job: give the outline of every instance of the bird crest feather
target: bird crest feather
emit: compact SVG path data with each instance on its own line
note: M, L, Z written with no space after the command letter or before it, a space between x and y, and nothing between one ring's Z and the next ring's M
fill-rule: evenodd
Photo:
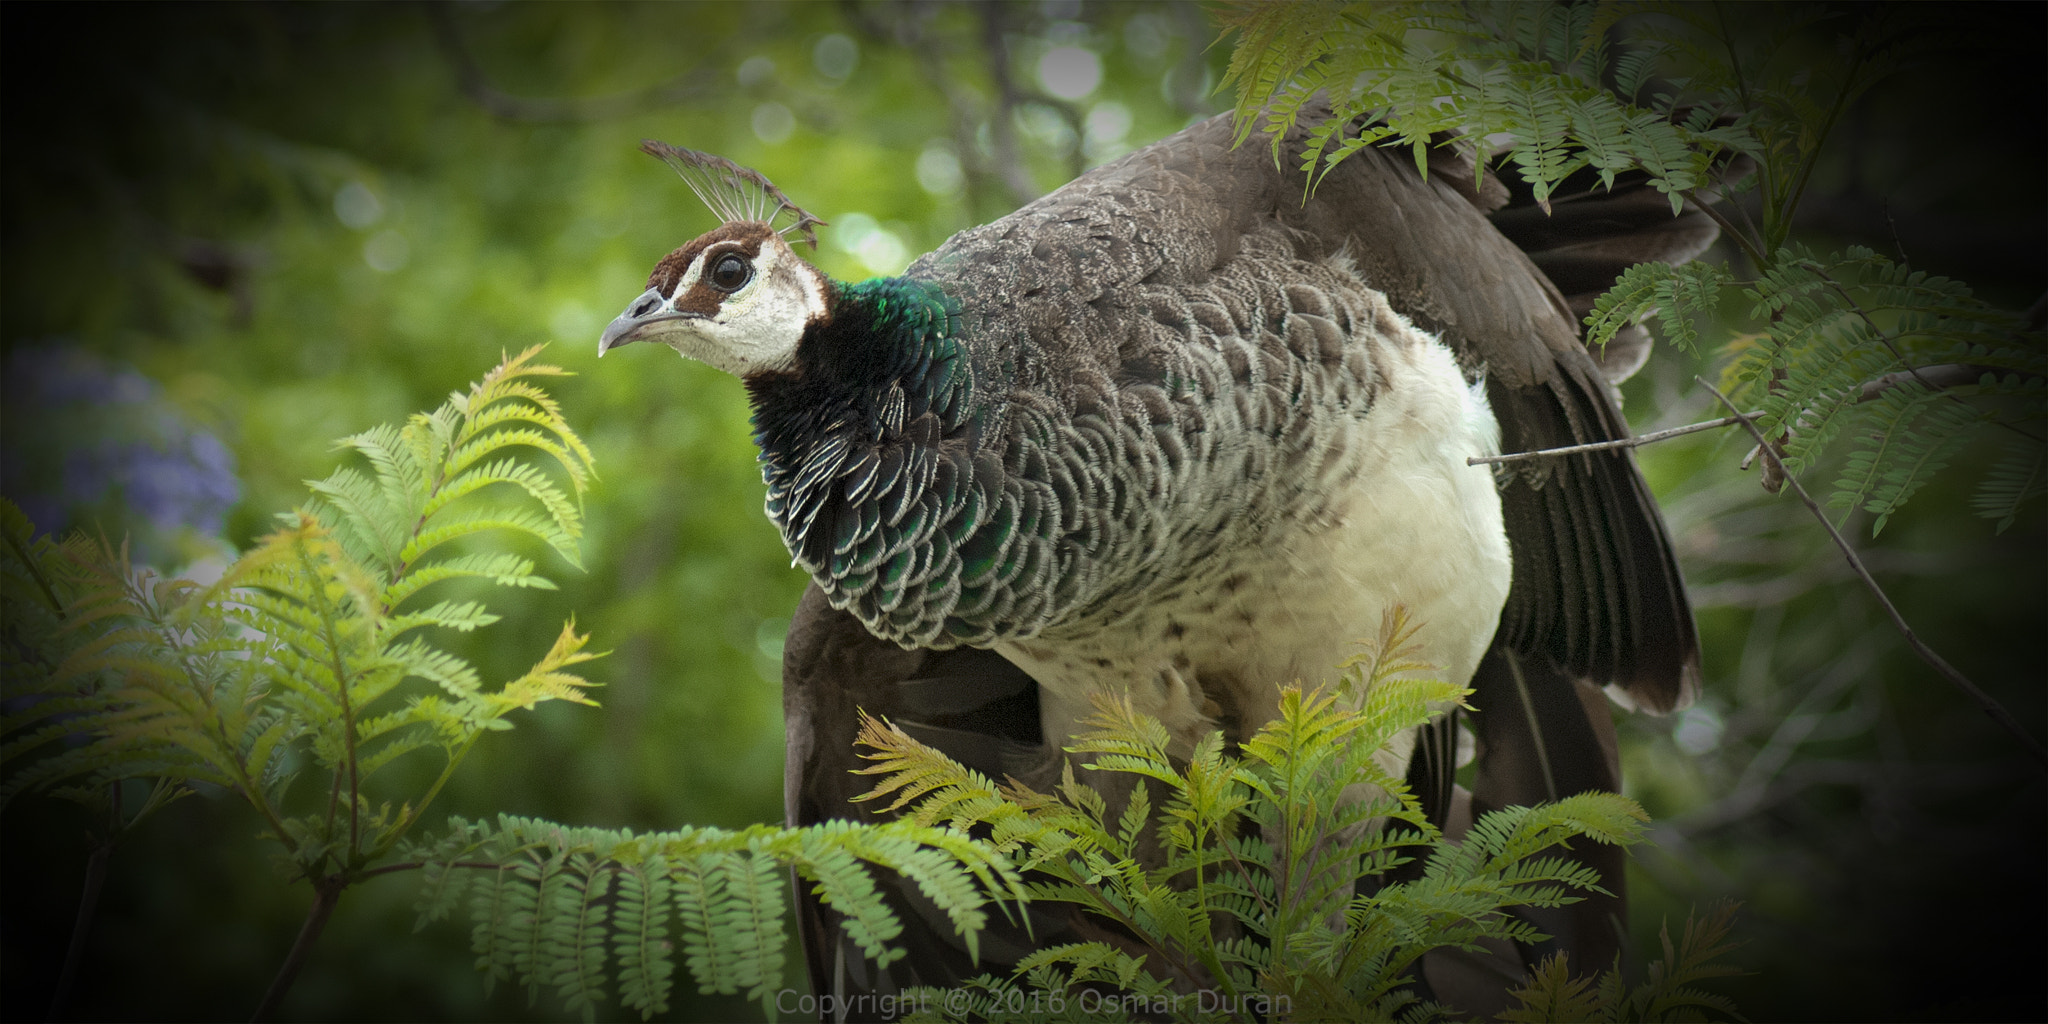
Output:
M795 204L761 173L725 158L648 139L641 143L643 151L662 160L676 170L697 197L715 214L727 222L758 221L774 226L775 220L787 214L793 221L776 230L786 236L791 232L798 232L815 250L817 246L815 228L826 223Z

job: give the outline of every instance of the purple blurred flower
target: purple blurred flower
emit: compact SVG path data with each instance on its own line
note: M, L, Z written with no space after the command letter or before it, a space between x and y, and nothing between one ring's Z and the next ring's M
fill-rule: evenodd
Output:
M17 502L39 529L52 532L99 523L112 536L130 532L141 549L159 554L185 529L216 536L241 490L232 453L211 433L200 427L164 396L159 386L137 371L67 345L59 343L15 349L6 356L4 386L5 445L0 450L0 490Z

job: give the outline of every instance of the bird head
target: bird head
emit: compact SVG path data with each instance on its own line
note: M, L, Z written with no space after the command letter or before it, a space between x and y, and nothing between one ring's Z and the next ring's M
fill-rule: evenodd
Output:
M644 292L607 326L600 340L600 354L620 345L643 340L660 341L688 357L738 376L788 369L806 326L826 314L830 286L825 276L799 257L773 228L761 221L739 221L724 225L671 252L656 265Z
M806 328L826 316L832 288L829 279L796 254L783 235L798 231L816 248L814 227L824 223L793 204L761 174L723 159L649 140L641 148L674 166L696 194L727 222L666 255L654 268L645 291L603 331L599 353L641 339L663 342L685 356L741 377L789 369ZM794 222L779 230L772 223L787 213Z

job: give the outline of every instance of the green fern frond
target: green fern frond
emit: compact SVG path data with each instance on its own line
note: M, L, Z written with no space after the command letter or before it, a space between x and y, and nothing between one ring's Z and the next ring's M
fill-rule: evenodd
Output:
M1585 339L1588 346L1601 347L1609 343L1620 330L1641 320L1657 307L1660 286L1667 285L1675 272L1669 265L1661 263L1642 263L1630 267L1617 278L1614 286L1599 296L1584 322L1586 326Z
M156 780L147 809L160 807L191 781L232 787L242 779L225 762L235 758L227 739L247 735L250 716L240 705L256 678L248 661L236 656L247 648L220 608L202 603L200 588L186 581L165 580L131 563L127 550L77 536L64 543L32 539L33 529L10 504L7 524L10 578L34 584L33 588L8 588L8 617L24 616L46 628L5 676L7 707L0 728L8 738L0 753L8 772L0 785L0 806L27 792L50 791L97 806L105 800L106 787L131 779Z
M566 893L572 894L560 925L550 933L557 967L552 978L566 1008L582 1013L586 1020L594 1019L596 1006L606 999L604 983L610 906L606 899L616 873L611 867L581 858L573 862Z
M430 517L450 503L491 485L504 484L515 486L523 490L548 513L556 530L572 538L580 536L580 511L568 495L564 494L544 472L530 464L507 458L463 472L434 493L420 514Z
M914 883L922 894L944 910L957 933L962 936L971 956L978 956L978 935L987 922L984 894L1021 901L1023 888L1005 861L992 857L963 833L929 828L913 830L901 835L874 833L850 837L850 851L871 863L888 868Z
M352 558L365 563L381 565L393 572L398 564L398 551L405 539L407 518L403 507L392 508L373 480L349 467L341 467L324 480L306 482L314 497L313 508L326 519L336 524L341 540ZM289 523L291 516L280 516Z
M1960 413L1914 415L1911 431L1889 435L1857 405L1859 390L1897 372L1943 363L2015 371L2016 378L1952 395L1993 416L2039 419L2037 409L2002 410L1996 399L2048 378L2048 345L2019 338L2019 319L1990 309L1958 282L1914 270L1861 247L1821 259L1786 242L1810 169L1841 108L1881 79L1911 65L1944 30L1936 19L1904 9L1838 22L1807 8L1776 8L1769 31L1736 30L1709 9L1681 3L1229 5L1218 20L1238 36L1227 84L1235 89L1238 139L1263 129L1277 148L1319 90L1331 100L1331 116L1305 128L1311 184L1363 145L1407 146L1424 172L1431 139L1447 132L1484 156L1488 137L1514 140L1505 162L1547 210L1551 191L1573 171L1590 166L1608 188L1625 172L1638 172L1680 212L1687 201L1710 207L1726 191L1753 191L1760 211L1723 217L1724 236L1742 246L1759 273L1746 290L1758 339L1724 377L1747 407L1763 407L1762 423L1792 473L1801 474L1849 447L1852 464L1833 499L1838 507L1871 507L1879 525L1979 434ZM1680 268L1632 267L1587 317L1587 341L1599 345L1655 312L1665 339L1693 348L1700 317L1718 312L1723 289L1735 281L1725 266L1695 261ZM1738 155L1755 162L1755 174L1744 182L1721 183L1719 168ZM1785 46L1798 37L1838 45ZM1796 65L1779 54L1806 54Z
M1885 390L1858 419L1862 436L1848 454L1843 471L1828 501L1836 508L1862 508L1876 516L1872 530L1873 536L1880 533L1892 513L1933 475L1945 467L1970 439L1969 428L1981 420L1973 409L1907 380Z
M533 670L492 692L466 661L432 646L421 627L473 631L498 619L482 600L455 597L399 608L434 582L470 577L513 587L551 587L524 557L481 550L435 560L440 544L500 525L540 538L573 560L581 513L571 499L589 477L589 454L549 397L526 379L560 372L532 363L533 349L511 359L434 413L353 434L338 444L362 460L310 485L311 499L206 586L158 578L105 540L38 541L17 508L0 515L8 545L8 611L44 616L50 626L39 672L8 672L0 802L33 790L78 795L127 779L154 780L147 809L161 806L192 782L218 786L247 800L308 879L364 871L412 827L481 732L508 727L507 714L550 699L590 703L575 666L594 657L571 627ZM423 792L398 800L376 799L365 788L390 764L430 748L442 753L442 772ZM317 773L332 796L308 814L286 809L293 781ZM536 446L562 470L568 489L509 449ZM489 458L466 476L448 467L457 452Z
M1720 960L1735 949L1729 938L1737 906L1722 903L1701 919L1689 914L1678 942L1672 940L1668 924L1659 929L1664 956L1648 966L1644 983L1628 986L1618 965L1602 972L1597 978L1572 979L1558 956L1545 961L1524 986L1512 992L1521 1005L1498 1019L1509 1021L1577 1019L1619 1021L1687 1021L1743 1019L1726 997L1698 988L1698 984L1742 973Z
M618 983L621 1000L628 1008L640 1011L644 1019L668 1010L668 995L674 966L667 953L668 922L673 912L670 903L670 869L666 859L656 854L639 863L622 865L619 870L619 902L614 913L615 931L613 950L618 964Z
M1212 733L1183 755L1170 754L1167 731L1122 700L1099 696L1088 730L1068 751L1099 775L1124 775L1122 806L1113 806L1068 763L1059 786L1044 794L1013 784L1003 790L884 723L869 721L861 737L880 779L870 797L892 797L907 821L974 827L1000 822L992 837L1032 874L1022 885L1035 901L1072 903L1127 930L1143 944L1139 950L1087 944L1047 949L1017 965L1012 977L972 983L974 998L949 1000L933 1019L964 1020L1006 1006L1032 1019L1060 1020L1069 1009L1044 1000L1087 984L1136 999L1168 991L1177 978L1288 1000L1297 1019L1384 1019L1387 1015L1434 1012L1400 991L1417 959L1433 948L1476 948L1480 940L1539 941L1543 937L1511 908L1559 906L1603 889L1595 869L1546 852L1572 839L1627 844L1640 840L1644 819L1639 806L1617 794L1587 793L1544 808L1513 808L1487 815L1457 844L1445 842L1404 785L1371 756L1379 745L1464 697L1463 689L1429 679L1415 655L1416 627L1399 613L1387 616L1377 641L1347 667L1345 684L1313 692L1283 690L1279 715L1233 753ZM1372 897L1354 896L1356 880L1403 864L1418 846L1428 853L1420 880L1383 885ZM1192 1013L1169 1002L1145 1010L1181 1020Z
M429 924L446 918L462 900L475 877L472 873L450 866L474 850L481 840L476 826L456 822L447 833L432 843L432 853L423 859L419 892L415 905L419 915L413 931L418 932Z
M343 439L340 446L360 453L371 466L371 477L345 466L323 481L308 481L316 497L313 510L355 558L377 566L387 583L395 587L421 557L449 541L494 528L529 535L551 546L573 565L579 564L576 541L581 535L580 495L593 473L591 455L550 396L523 378L562 375L565 371L532 362L537 346L507 360L464 394L454 395L435 413L416 415L402 428L380 427ZM452 509L460 502L498 483L518 489L538 508ZM507 453L520 447L540 451L567 479L570 489L565 493L545 471Z
M548 544L570 564L580 566L575 537L556 529L553 520L541 511L525 508L487 508L448 513L436 517L431 524L412 536L397 554L401 568L450 542L460 540L488 530L499 530L531 537Z
M1591 92L1572 97L1566 105L1570 119L1569 132L1582 141L1585 162L1598 171L1603 187L1612 189L1617 174L1632 169L1636 162L1629 136L1630 123L1627 111L1609 93Z
M800 874L812 882L816 893L842 915L842 929L870 960L883 967L904 955L903 950L890 948L888 943L900 934L903 927L887 907L882 894L857 857L848 850L845 835L851 824L841 821L829 821L804 834L797 866Z
M445 580L466 578L488 580L498 586L513 588L556 589L553 582L534 573L534 562L511 552L476 552L418 567L385 589L382 598L384 606L395 609L426 587Z
M1324 34L1337 29L1343 14L1336 5L1318 5L1294 11L1275 5L1242 5L1217 12L1220 28L1238 32L1249 44L1236 49L1224 76L1223 85L1268 98L1280 94L1284 84L1303 72L1322 56ZM1242 107L1237 112L1236 143L1242 143L1256 127L1253 110Z
M1553 1024L1560 1021L1590 1021L1615 1019L1610 1015L1600 1013L1605 1006L1594 976L1573 976L1565 953L1560 952L1544 958L1529 973L1524 984L1508 993L1519 1004L1501 1012L1495 1019L1506 1024Z
M1545 212L1549 212L1549 197L1555 185L1588 161L1586 154L1575 155L1565 141L1574 126L1566 98L1544 64L1510 64L1507 69L1512 84L1506 106L1513 118L1510 130L1515 142L1509 157L1524 179L1533 188L1536 201Z
M595 702L583 693L592 684L575 674L563 671L570 666L593 660L604 655L582 651L590 639L586 634L576 634L573 620L566 624L548 652L524 675L506 683L500 692L482 695L483 711L492 720L500 719L514 709L529 710L542 701L557 700L594 706Z
M673 896L681 922L680 936L686 964L702 992L732 994L738 986L737 970L730 964L731 956L725 944L718 941L717 935L723 919L724 872L717 869L718 862L709 853L681 859L675 865Z
M1036 801L1025 801L1022 787L1013 787L1011 801L985 776L963 767L890 723L870 718L863 711L856 743L868 749L861 756L873 762L859 773L884 776L870 792L856 799L864 801L895 797L882 813L906 812L906 819L925 828L944 824L962 832L976 825L990 825L995 846L1007 852L1035 836L1037 829L1024 808L1032 803L1044 804L1046 797L1030 794Z
M1718 264L1697 261L1672 268L1669 276L1658 282L1656 291L1660 324L1664 327L1664 338L1688 350L1696 351L1698 347L1697 319L1714 316L1719 309L1722 288L1732 282L1727 271Z
M2002 533L2015 521L2022 505L2048 492L2048 447L2034 441L2019 441L2010 444L1996 465L1986 476L1972 500L1972 507L1979 517L1997 520L1996 531Z
M1919 367L1941 364L1974 365L1976 353L2023 352L2029 346L2009 344L2010 318L1979 303L1958 283L1911 270L1867 249L1853 248L1824 259L1790 249L1748 291L1754 315L1770 319L1772 327L1740 354L1729 375L1743 384L1744 396L1764 408L1763 429L1781 435L1787 470L1800 473L1843 446L1844 465L1827 500L1832 507L1873 512L1873 531L1881 531L1891 515L1981 435L1978 427L2002 415L1995 403L2005 392L1994 372L1990 384L1931 392L1920 384ZM2013 378L2021 392L2027 377Z
M1633 103L1643 88L1657 72L1660 64L1673 48L1667 43L1650 43L1641 45L1619 57L1614 66L1614 93L1620 99ZM1619 17L1620 5L1603 5L1599 10L1602 15Z
M761 1002L765 1012L773 1013L773 992L782 975L784 941L781 932L785 878L777 862L755 850L749 857L730 857L722 861L728 898L721 908L715 941L728 941L733 983Z
M493 824L452 820L445 836L409 844L407 855L428 865L419 905L422 925L444 913L452 902L450 873L467 873L473 947L487 980L516 977L534 993L551 986L568 1006L589 1015L614 980L621 1001L646 1017L667 1007L673 970L671 942L702 992L746 993L769 1008L784 975L786 872L793 867L846 923L865 953L882 964L903 954L887 945L903 928L880 895L874 872L885 870L908 880L948 916L972 947L991 899L1022 901L1023 880L1001 852L960 832L899 821L873 825L836 821L798 830L761 825L738 831L703 828L651 833L575 828L503 815Z
M487 995L498 981L511 979L514 966L515 951L509 937L514 922L533 913L533 889L518 883L515 865L500 865L487 879L471 885L472 950L476 955L475 968L484 975L485 990Z

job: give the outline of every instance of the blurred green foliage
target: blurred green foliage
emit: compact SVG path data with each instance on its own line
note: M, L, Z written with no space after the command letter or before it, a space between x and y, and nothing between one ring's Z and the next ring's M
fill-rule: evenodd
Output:
M600 475L588 494L583 574L538 547L529 553L562 589L525 593L490 637L445 637L489 678L513 676L543 654L568 615L613 655L592 666L602 709L543 709L506 743L480 745L438 806L474 820L508 812L597 827L737 826L780 819L779 644L803 582L765 518L742 389L724 374L638 347L596 362L598 330L640 291L654 261L713 222L670 171L637 151L645 136L712 151L759 168L832 223L816 261L842 279L895 271L955 231L998 215L1082 169L1211 112L1211 31L1192 7L847 9L824 5L148 7L110 18L59 9L5 10L7 101L0 333L8 350L76 351L157 382L168 410L232 450L242 498L226 516L226 542L245 548L337 463L330 440L433 406L509 352L551 340L544 358L581 373L552 389L594 452ZM246 815L224 803L186 801L118 850L73 1012L86 1017L246 1017L305 911L306 896L265 863ZM410 936L412 879L386 877L348 893L282 1012L321 1018L516 1017L530 1012L514 992L486 1001L459 927ZM7 871L48 883L7 888L3 998L8 1017L41 1014L71 924L87 822L31 801L5 821ZM61 448L68 438L28 395L8 394L7 462ZM1069 102L1047 88L1072 92L1090 72L1045 59L1062 46L1098 54L1099 85ZM100 500L72 510L115 535L150 525ZM678 996L683 1019L758 1014L744 1003ZM1007 100L987 70L990 17L1013 75ZM157 547L168 562L206 551L188 535ZM62 466L10 488L60 490ZM1007 174L996 153L1016 153L1026 174Z
M1694 436L1638 451L1678 547L1700 626L1708 678L1699 705L1670 719L1620 718L1627 786L1657 821L1630 874L1638 945L1651 925L1717 894L1745 900L1734 958L1755 973L1722 989L1753 1019L2023 1019L2048 1013L2039 967L2048 950L2048 783L2024 749L1914 655L1811 517L1790 495L1767 496L1738 465L1753 441L1730 430ZM1824 251L1859 244L1966 283L1991 304L2032 317L2036 345L2048 278L2048 199L2023 170L2048 161L2048 11L1973 4L1946 9L1963 46L1930 54L1847 109L1817 161L1791 240ZM2048 720L2048 533L2039 503L2004 536L1970 507L1969 492L2000 457L1998 438L1984 438L1872 539L1873 515L1858 511L1842 526L1917 635L2001 701L2039 738ZM1722 411L1692 380L1716 378L1742 328L1731 308L1725 320L1699 324L1705 351L1696 357L1664 349L1624 389L1626 409L1639 432L1715 417ZM1824 460L1803 477L1818 494L1843 472L1840 457ZM1838 18L1852 9L1814 8Z
M532 550L561 591L525 593L488 637L447 638L488 677L509 678L540 657L568 615L614 655L591 666L602 709L544 708L504 743L480 745L438 806L476 820L507 812L596 827L736 826L779 819L778 649L802 582L764 517L741 387L718 372L635 346L598 365L594 339L662 254L710 226L709 214L636 142L651 136L753 165L828 222L818 264L843 279L884 272L1078 172L1225 105L1211 90L1227 54L1194 6L1051 3L1023 6L703 4L676 5L0 7L6 106L0 180L0 340L8 358L5 464L42 468L8 487L44 492L112 533L159 529L106 497L63 499L67 422L17 385L16 355L67 351L154 382L170 436L213 435L231 452L240 498L225 515L224 542L245 548L336 463L329 440L433 406L510 351L553 340L544 358L582 373L552 389L597 456L581 575ZM1746 900L1734 960L1758 972L1726 990L1756 1018L2039 1016L2048 834L2041 774L1991 724L1912 659L1802 510L1733 468L1748 443L1716 433L1645 449L1641 463L1666 507L1699 611L1709 675L1700 706L1674 718L1622 717L1628 784L1658 822L1633 880L1638 938L1720 895ZM1986 45L1875 90L1848 114L1814 178L1795 239L1817 246L1870 243L2018 310L2044 282L2042 10L1961 8ZM72 1012L87 1017L208 1019L246 1016L303 916L307 899L267 863L245 812L221 801L184 800L118 849ZM2032 724L2046 718L2048 548L2038 506L1997 539L1956 491L1935 487L1863 547L1920 634ZM414 881L400 875L350 891L282 1012L298 1018L552 1018L511 990L486 999L460 928L409 934ZM90 822L57 804L24 802L4 820L0 1014L40 1016L71 926ZM1717 360L1664 353L1624 390L1639 430L1718 416L1690 382ZM677 1019L751 1018L753 1006L678 994ZM158 547L167 561L203 558L211 542L194 527Z

